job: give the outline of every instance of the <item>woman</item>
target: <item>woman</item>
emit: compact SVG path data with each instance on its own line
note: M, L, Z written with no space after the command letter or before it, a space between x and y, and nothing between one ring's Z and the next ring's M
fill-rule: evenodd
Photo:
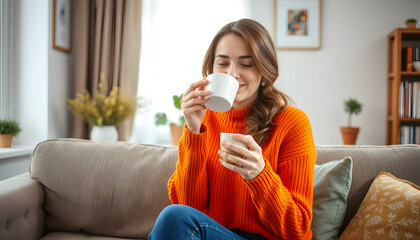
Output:
M274 83L278 76L278 65L274 43L265 28L257 22L249 19L243 19L228 24L219 31L213 40L206 54L203 66L203 77L215 72L226 73L236 78L240 85L232 109L223 113L217 113L207 109L204 105L210 92L204 90L206 79L193 83L184 94L181 103L186 122L183 135L179 143L179 157L175 172L168 182L169 196L173 205L166 207L159 216L148 239L311 239L312 235L311 229L314 167L316 155L310 124L306 114L288 104L290 99L274 87ZM232 138L246 144L249 149L226 142L220 143L221 132L235 133ZM234 156L220 150L220 144L226 148L242 154L244 158ZM232 163L222 160L222 157Z

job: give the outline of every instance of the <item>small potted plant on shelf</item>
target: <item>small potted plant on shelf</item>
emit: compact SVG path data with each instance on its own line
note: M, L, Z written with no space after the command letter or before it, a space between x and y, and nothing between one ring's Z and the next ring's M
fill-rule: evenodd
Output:
M17 136L21 130L18 123L16 121L12 120L4 119L5 120L0 120L0 148L4 148L11 147L13 138Z
M411 29L415 29L416 28L417 20L418 19L412 18L408 18L405 22L407 28Z
M342 135L343 143L346 145L354 145L356 142L359 131L359 127L352 127L352 116L357 115L361 112L362 108L362 104L357 101L356 99L352 99L350 98L344 102L345 108L345 112L348 113L348 124L346 127L342 127L340 128Z
M179 117L177 122L172 122L168 120L166 113L160 112L155 115L155 121L156 125L163 125L170 124L172 143L174 145L178 145L179 139L181 138L183 131L183 126L185 122L185 119L181 111L181 104L180 102L182 98L183 94L179 95L175 95L172 97L174 106L177 110L179 114Z

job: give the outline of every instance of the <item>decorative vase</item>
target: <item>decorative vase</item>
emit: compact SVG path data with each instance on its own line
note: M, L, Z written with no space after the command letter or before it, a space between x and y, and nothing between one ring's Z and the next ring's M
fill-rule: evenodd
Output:
M118 132L116 128L116 126L112 125L108 126L93 126L90 135L90 139L93 141L118 141Z
M0 148L7 148L11 147L13 138L13 135L9 134L0 134Z
M343 144L346 145L355 145L356 143L357 137L359 132L359 128L349 127L341 127L340 129L342 134Z
M405 23L407 28L410 29L415 29L416 27L417 22L407 22Z
M170 126L171 130L172 144L177 146L181 137L182 137L183 130L183 126L178 126L174 124L171 124Z
M412 67L414 72L420 72L420 60L418 61L412 61Z

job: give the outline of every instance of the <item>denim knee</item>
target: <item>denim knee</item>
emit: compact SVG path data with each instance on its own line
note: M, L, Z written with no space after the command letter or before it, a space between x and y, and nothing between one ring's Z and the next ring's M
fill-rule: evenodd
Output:
M245 239L234 233L203 213L191 207L183 205L169 205L161 212L156 221L153 229L149 236L149 240L174 239L238 239L245 240Z
M168 206L163 209L158 218L155 224L163 224L168 226L172 226L176 224L179 224L189 218L186 213L192 208L184 205L173 204Z
M156 221L152 231L149 235L149 239L153 240L168 239L174 239L174 237L181 239L188 239L187 236L191 236L191 223L189 214L192 208L184 205L170 205L165 208L162 211L159 215Z

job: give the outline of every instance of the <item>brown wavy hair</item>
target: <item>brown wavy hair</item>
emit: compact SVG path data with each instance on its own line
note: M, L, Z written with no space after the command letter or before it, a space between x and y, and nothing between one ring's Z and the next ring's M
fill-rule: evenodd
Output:
M256 68L260 71L262 78L258 96L246 118L247 126L245 130L245 134L251 135L261 147L270 135L268 134L272 127L276 126L273 122L273 118L287 107L293 101L290 97L275 88L274 83L279 75L278 70L278 61L274 43L267 30L259 23L250 19L242 19L226 25L218 32L212 41L208 49L204 59L202 70L203 77L210 75L213 71L216 47L220 39L227 34L233 33L245 40L251 50L251 55L255 63Z

